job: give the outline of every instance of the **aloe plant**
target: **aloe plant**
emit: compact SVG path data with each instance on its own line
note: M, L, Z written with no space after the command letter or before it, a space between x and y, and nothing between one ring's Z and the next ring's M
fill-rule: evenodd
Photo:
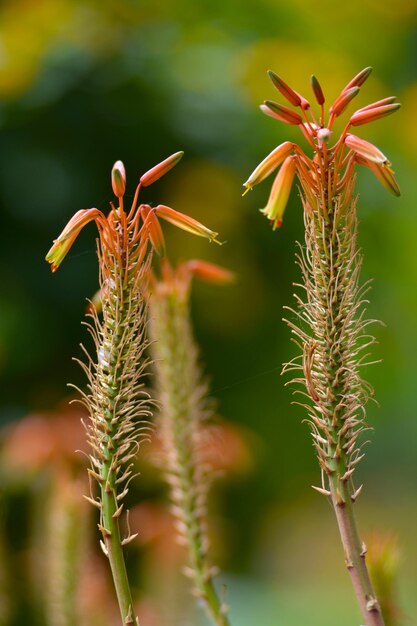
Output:
M123 625L138 624L124 561L123 547L137 536L129 531L122 537L120 521L129 484L134 476L134 460L141 442L149 431L148 421L152 411L152 399L144 386L143 377L149 367L147 328L147 306L146 289L153 250L163 255L165 245L159 217L195 234L215 241L217 234L193 219L165 205L154 207L138 203L140 189L153 183L175 165L183 154L179 151L144 174L140 179L131 207L125 212L124 199L126 183L125 169L122 162L116 162L112 171L112 187L117 200L117 207L111 202L111 210L107 215L95 208L78 211L69 222L48 253L46 258L54 272L58 268L84 226L91 221L95 221L99 234L97 252L99 264L100 308L91 303L87 326L94 340L95 352L93 358L84 347L85 361L79 361L87 376L88 389L80 392L90 417L86 425L87 439L90 446L90 466L91 493L87 498L99 511L99 529L102 535L101 546L109 561ZM94 492L93 483L98 484L98 496Z
M322 476L322 484L315 488L330 499L335 512L345 556L345 560L366 626L383 626L384 620L366 565L366 548L360 538L354 514L354 505L362 488L354 484L354 472L363 455L361 433L367 428L365 406L373 388L361 377L361 368L368 362L367 350L374 340L367 330L370 323L365 314L366 294L370 285L360 285L362 253L357 244L357 196L355 190L357 164L367 167L394 196L400 192L388 159L376 146L350 132L352 128L380 119L396 111L400 106L391 96L360 109L351 116L338 138L333 138L333 125L356 96L372 70L367 67L349 82L332 105L326 118L324 93L316 77L312 77L312 89L320 111L315 115L309 102L273 72L269 72L270 78L277 89L296 110L272 101L267 101L260 107L264 113L284 123L298 126L308 143L311 156L296 144L288 141L277 147L254 171L244 185L249 190L279 168L266 207L261 211L272 223L274 229L280 226L294 179L298 177L304 213L305 245L298 248L297 263L301 271L300 293L296 297L296 306L288 322L301 354L284 367L284 371L296 371L294 382L304 386L302 406L306 408Z

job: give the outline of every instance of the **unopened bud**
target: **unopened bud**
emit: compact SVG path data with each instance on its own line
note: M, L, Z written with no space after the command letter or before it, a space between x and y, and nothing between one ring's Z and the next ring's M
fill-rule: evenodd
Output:
M392 96L380 100L361 108L360 110L363 111L381 106L383 106L394 103L396 99L396 96Z
M272 70L268 70L268 75L274 85L279 92L294 106L301 106L301 97L290 87L276 74Z
M112 186L113 192L117 198L122 198L125 192L126 182L126 176L124 164L119 160L114 163L112 170L111 175Z
M150 185L156 181L164 175L178 163L182 157L184 153L182 150L170 156L166 159L143 174L140 180L141 185L145 187Z
M296 125L302 124L302 119L299 114L288 107L279 104L273 101L268 100L260 107L262 111L268 115L285 123Z
M340 116L344 112L348 105L354 97L358 94L360 90L358 86L355 86L343 91L338 97L330 108L329 113L336 117Z
M319 105L323 105L325 102L325 98L322 89L318 80L313 74L311 77L311 83L312 87L316 100Z
M350 124L353 126L359 126L379 119L387 116L395 112L401 107L401 103L392 103L394 104L389 104L372 108L361 109L353 114L350 120Z
M343 91L346 91L353 87L361 87L367 79L371 73L373 68L369 66L365 68L354 77L346 86Z

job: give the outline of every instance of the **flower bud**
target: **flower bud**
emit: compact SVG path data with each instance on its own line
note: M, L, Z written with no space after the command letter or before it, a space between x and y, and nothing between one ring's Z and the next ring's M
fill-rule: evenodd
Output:
M125 192L126 180L126 176L125 169L124 165L122 161L118 160L113 166L111 174L111 179L113 192L117 198L122 198Z
M381 106L385 106L385 105L394 103L396 99L396 96L392 96L380 100L361 108L360 110L363 111Z
M256 168L244 184L246 188L245 193L246 193L266 178L275 170L294 149L294 145L292 142L286 141L273 150Z
M149 170L144 174L140 177L140 182L142 186L146 187L150 185L156 181L164 175L178 163L182 157L184 153L183 151L178 151L180 152L175 153L160 163Z
M322 89L318 80L313 74L311 77L311 83L312 87L316 100L319 105L323 105L325 102L325 98Z
M353 87L361 87L367 79L371 73L373 68L369 66L365 68L354 77L346 86L343 91L347 91Z
M384 164L388 164L388 161L385 155L375 146L369 142L349 133L345 139L345 144L352 150L358 154L366 159L375 163Z
M398 110L401 106L400 102L372 108L360 109L353 114L350 120L350 124L353 126L358 126L374 121L391 114Z
M268 75L272 82L276 88L292 105L297 106L301 106L301 97L290 87L276 74L272 70L268 70Z
M285 160L274 181L266 207L260 211L269 219L274 222L273 226L274 230L282 225L282 218L287 204L296 170L296 161L293 155Z
M340 116L345 110L353 98L358 94L360 90L358 86L354 86L350 88L343 91L338 97L330 108L329 113L336 117Z
M299 114L288 107L279 104L273 101L268 100L260 107L263 112L285 123L296 125L302 124L302 119Z

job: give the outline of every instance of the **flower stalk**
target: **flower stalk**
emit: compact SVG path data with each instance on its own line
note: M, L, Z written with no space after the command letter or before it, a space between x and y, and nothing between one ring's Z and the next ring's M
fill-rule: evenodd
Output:
M134 478L134 459L141 443L148 433L152 399L144 387L143 378L149 367L147 328L147 303L146 290L153 250L163 254L164 244L162 230L158 220L159 210L138 202L141 185L153 183L176 164L181 153L177 153L142 176L136 190L132 205L128 213L124 209L124 196L126 184L125 168L120 160L116 162L112 171L112 188L118 200L118 207L111 203L111 210L107 215L95 208L77 212L54 243L46 258L53 272L59 267L84 225L91 221L96 223L99 234L97 249L99 264L100 308L90 301L87 327L94 341L96 351L93 358L84 347L86 362L78 361L89 379L87 392L80 391L81 401L88 409L89 418L86 427L87 439L91 449L89 474L91 490L87 500L99 510L100 518L98 527L102 535L101 548L109 560L123 626L138 625L122 548L137 536L131 533L127 519L127 533L123 535L120 522L130 481ZM190 218L175 210L176 225L214 240L217 234L194 220L189 224ZM98 484L98 495L94 495L94 483Z
M192 582L194 594L203 602L207 612L217 626L229 626L226 604L219 598L213 580L218 569L210 565L208 557L209 544L206 527L206 501L212 470L203 459L201 452L204 426L212 412L207 399L208 387L202 376L198 361L198 351L193 337L189 311L189 300L190 286L193 276L224 285L232 279L231 273L215 265L200 261L181 262L174 270L165 262L162 267L162 278L157 280L154 274L150 284L150 327L153 340L152 349L156 379L156 396L160 404L158 419L158 432L162 449L160 464L170 491L171 510L175 518L178 542L186 547L188 552L188 565L183 571Z
M361 490L354 485L354 472L363 455L360 435L366 428L365 404L374 391L361 377L361 368L366 364L369 354L367 350L374 340L366 328L371 322L365 316L367 284L360 286L359 277L363 256L357 245L357 225L355 183L356 165L365 165L395 196L400 193L387 157L372 144L349 133L349 127L375 121L398 109L392 98L377 102L354 113L339 138L332 143L333 121L344 112L369 76L371 68L365 68L342 91L330 108L327 123L324 114L325 97L317 78L312 78L313 93L320 108L319 125L309 105L304 107L306 114L305 121L299 127L314 152L312 158L294 143L293 156L288 156L275 178L267 208L273 196L280 199L278 212L262 211L273 223L274 228L280 225L293 177L285 173L285 164L291 159L299 181L304 212L305 245L300 247L297 260L302 276L302 295L296 295L297 305L295 310L290 309L296 319L287 321L302 355L284 366L284 371L295 371L293 382L303 384L301 405L307 410L322 477L322 484L314 489L330 498L334 509L344 550L346 564L366 626L384 626L383 616L366 567L366 548L360 539L354 514L354 504ZM290 100L287 89L281 92ZM286 121L293 118L286 112Z

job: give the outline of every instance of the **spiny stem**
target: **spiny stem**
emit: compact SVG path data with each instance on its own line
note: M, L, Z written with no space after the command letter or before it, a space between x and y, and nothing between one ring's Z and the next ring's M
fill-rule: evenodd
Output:
M367 398L357 368L357 359L353 358L354 349L360 346L359 336L362 331L361 317L358 311L361 306L360 288L357 283L361 260L356 249L356 218L355 201L351 199L347 207L326 190L328 198L326 216L320 209L311 219L306 211L306 224L307 266L304 265L309 308L311 316L314 345L314 352L306 342L304 349L311 358L305 360L304 369L308 391L319 414L314 422L326 435L326 446L316 445L321 465L328 478L329 489L345 554L346 564L366 626L383 626L383 620L378 602L368 572L365 560L366 550L360 539L353 510L352 474L357 462L360 449L356 443L357 434L363 427L363 417L358 417Z
M305 245L296 257L301 270L303 295L296 295L297 310L293 311L296 320L287 320L302 354L284 366L284 371L295 371L299 373L292 382L304 384L305 390L300 392L307 400L298 403L307 410L313 439L322 473L322 486L314 488L332 499L355 590L367 626L384 626L381 612L370 581L353 513L353 504L362 488L354 489L352 475L362 456L359 435L366 429L365 404L373 388L361 378L360 371L367 356L362 351L375 341L368 333L364 306L367 287L358 285L362 257L356 246L357 221L356 217L355 176L356 164L368 167L385 187L396 196L401 194L387 158L376 146L348 132L353 127L368 123L392 113L401 106L390 97L362 108L352 115L338 140L334 143L332 127L335 120L342 115L371 73L372 67L366 67L349 81L331 106L326 127L324 111L325 95L316 77L312 75L311 84L315 98L320 107L320 126L318 126L309 102L272 71L268 73L275 87L294 106L300 108L305 120L296 111L267 100L260 108L266 114L288 124L298 126L315 153L310 160L299 146L285 142L272 151L255 169L243 185L249 190L279 168L266 205L261 211L272 223L274 229L280 226L295 175L299 178L304 209Z
M344 549L346 566L350 575L361 612L365 620L366 626L383 626L384 622L382 617L377 599L369 575L365 560L366 552L366 546L361 542L354 514L353 507L348 487L345 488L345 493L340 494L336 480L330 480L331 495L342 543Z

